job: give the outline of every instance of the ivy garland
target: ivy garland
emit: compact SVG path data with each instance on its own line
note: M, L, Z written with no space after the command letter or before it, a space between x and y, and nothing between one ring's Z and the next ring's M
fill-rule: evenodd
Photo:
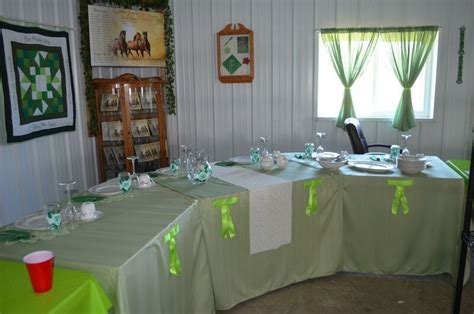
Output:
M172 12L167 0L108 0L108 4L115 4L125 8L129 8L136 6L143 10L163 10L164 15L166 60L166 106L168 114L176 114L176 100L174 90L175 73L174 68L174 44L173 23ZM80 0L79 5L79 20L81 31L80 39L81 43L81 47L80 51L84 69L85 89L86 99L89 116L89 126L88 124L89 135L94 136L98 136L98 121L95 104L95 92L93 83L91 62L90 57L88 16L88 5L94 4L97 0Z

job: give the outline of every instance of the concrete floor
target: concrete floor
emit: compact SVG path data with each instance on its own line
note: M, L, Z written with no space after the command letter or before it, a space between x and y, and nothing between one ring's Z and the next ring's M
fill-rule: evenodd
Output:
M451 284L451 279L448 275L426 276L380 276L367 274L349 273L340 273L332 276L317 278L294 284L242 303L227 311L217 311L221 314L294 313L320 313L324 314L341 313L385 313L389 314L428 313L432 314L439 313L452 313L452 305L454 298L454 288ZM461 313L474 313L474 279L471 278L464 288L461 309ZM474 274L474 268L471 264L471 274Z

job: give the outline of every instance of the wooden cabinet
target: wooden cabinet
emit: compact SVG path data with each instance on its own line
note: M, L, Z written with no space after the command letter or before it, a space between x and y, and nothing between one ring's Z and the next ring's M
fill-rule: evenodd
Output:
M140 78L131 74L124 74L114 79L95 79L94 82L99 130L96 142L99 166L99 172L101 181L116 177L118 173L126 170L132 173L132 164L125 157L136 155L138 159L135 165L137 173L151 171L168 165L168 161L166 129L166 118L163 106L164 100L164 82L160 77Z

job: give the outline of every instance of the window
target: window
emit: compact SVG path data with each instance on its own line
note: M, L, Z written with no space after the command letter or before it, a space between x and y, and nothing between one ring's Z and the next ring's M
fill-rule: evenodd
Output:
M355 112L358 118L393 118L402 93L402 88L393 71L387 52L389 47L383 40L379 40L363 74L355 82L351 89ZM326 47L319 35L319 58L318 103L317 116L324 118L337 118L343 95L343 87L335 71ZM432 119L433 115L438 45L438 39L436 39L431 52L422 71L411 89L413 107L416 119Z

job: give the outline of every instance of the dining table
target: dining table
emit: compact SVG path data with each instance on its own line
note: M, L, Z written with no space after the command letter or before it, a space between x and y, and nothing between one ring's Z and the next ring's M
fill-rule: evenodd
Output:
M111 196L96 203L97 209L103 212L103 217L96 221L83 224L68 235L33 243L18 243L0 248L0 259L18 260L29 252L41 249L54 250L58 266L88 271L95 276L112 302L116 313L160 312L165 313L209 313L230 308L241 302L285 286L311 278L331 275L341 271L391 275L429 275L447 273L455 283L461 241L464 183L461 177L436 156L428 156L431 165L418 174L404 174L391 163L380 161L388 169L376 172L347 165L337 170L323 169L316 161L303 159L300 154L287 154L290 161L285 169L274 167L268 171L262 170L259 165L213 164L213 176L204 184L191 184L186 177L162 173L153 178L157 184L147 189L135 189L130 193ZM370 161L366 155L351 155L349 161ZM103 184L117 184L115 179Z

